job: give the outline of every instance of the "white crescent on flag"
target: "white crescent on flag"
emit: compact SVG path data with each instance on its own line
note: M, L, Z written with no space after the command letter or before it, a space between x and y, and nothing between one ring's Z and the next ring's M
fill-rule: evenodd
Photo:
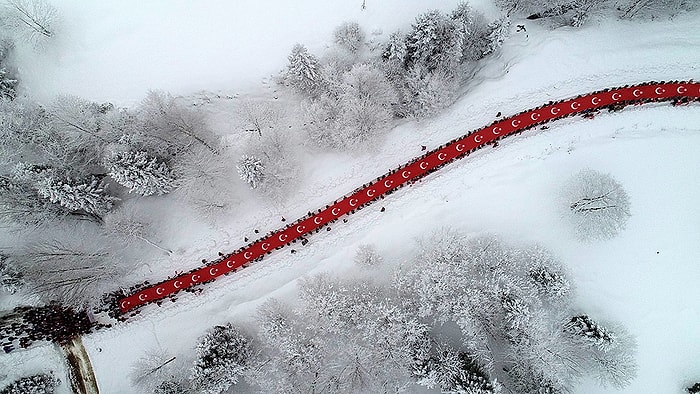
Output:
M316 224L320 224L322 221L323 220L322 217L318 216L314 218L314 223Z
M428 167L428 163L426 162L421 162L419 166L422 169L426 169Z
M492 129L492 133L496 135L500 134L500 133L502 130L502 128L500 127L495 127Z
M483 140L483 136L481 135L477 135L474 137L474 141L477 143L479 143Z
M331 211L334 216L337 216L339 214L340 210L339 208L333 208L332 211Z
M556 107L552 107L550 111L552 115L556 115L561 111L560 109Z
M446 156L447 155L443 152L444 153L439 153L438 155L438 159L442 161L445 160Z

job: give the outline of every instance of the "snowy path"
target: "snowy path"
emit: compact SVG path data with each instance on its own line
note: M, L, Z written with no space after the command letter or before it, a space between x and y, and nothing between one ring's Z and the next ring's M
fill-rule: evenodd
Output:
M544 105L495 122L483 128L457 138L362 186L351 193L279 230L273 232L208 265L148 287L119 300L119 308L122 313L127 313L145 304L173 296L180 291L209 282L219 277L235 271L269 254L311 234L347 215L393 192L401 187L412 183L451 162L464 157L476 150L499 139L552 121L579 114L592 114L603 108L620 109L625 106L638 103L679 100L683 98L700 99L700 83L691 82L651 83L604 90Z

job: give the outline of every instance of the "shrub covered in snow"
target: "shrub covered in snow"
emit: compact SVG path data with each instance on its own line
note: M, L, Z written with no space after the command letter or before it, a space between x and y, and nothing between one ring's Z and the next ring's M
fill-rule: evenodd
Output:
M53 394L56 388L60 385L61 381L52 375L50 374L38 374L18 379L13 382L1 390L0 389L0 394Z
M602 173L591 169L585 169L573 175L563 187L562 194L565 216L572 226L577 237L585 241L612 238L624 229L630 216L630 202L629 197L621 185L611 175Z
M357 22L344 22L334 30L333 35L335 44L344 49L352 53L357 52L365 42L365 33Z

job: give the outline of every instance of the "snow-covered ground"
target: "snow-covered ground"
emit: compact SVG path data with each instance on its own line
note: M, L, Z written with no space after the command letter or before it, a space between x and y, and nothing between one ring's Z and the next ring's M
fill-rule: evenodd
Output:
M354 215L347 224L336 223L331 232L313 236L310 243L293 256L285 250L265 259L262 263L211 284L201 296L183 295L176 304L149 308L134 322L84 338L103 393L132 393L126 374L146 349L161 348L172 354L187 352L206 328L219 323L244 319L267 297L289 294L299 276L321 271L344 273L352 269L352 257L359 243L375 243L388 261L399 262L410 255L415 238L444 225L470 232L494 232L514 242L539 243L554 251L572 270L582 308L598 319L619 321L638 337L639 376L623 393L679 393L683 384L700 378L700 288L695 284L700 276L700 210L695 202L700 186L696 179L700 166L700 106L686 107L647 105L587 120L576 118L557 122L545 131L531 131L503 141L497 149L487 148ZM367 10L360 11L361 1L315 1L273 8L271 0L244 7L209 1L195 7L184 2L152 2L138 7L125 1L111 6L74 1L61 3L66 34L61 47L24 61L22 68L32 93L44 98L61 92L126 103L140 100L148 88L161 88L185 95L198 90L253 91L261 78L283 67L290 46L299 40L320 51L336 24L354 18L370 31L380 28L386 33L409 22L416 13L433 7L452 8L456 2L367 1ZM556 99L606 87L636 82L700 77L700 32L696 27L700 14L694 13L668 21L637 23L599 20L579 30L561 29L551 32L526 21L527 32L514 33L499 55L479 72L467 95L435 119L404 123L385 137L372 155L325 155L312 158L300 190L287 200L266 208L262 203L244 202L230 223L221 223L218 231L194 231L188 236L200 246L187 252L194 266L201 257L213 257L218 250L235 249L255 227L265 232L279 226L279 214L295 219L420 153L420 145L434 146L490 122L499 111L506 115ZM570 174L586 167L613 174L631 196L633 215L625 232L611 241L583 244L576 241L559 218L555 204L559 187ZM42 359L49 347L0 358L0 365ZM208 108L223 123L231 105L214 101ZM579 393L607 392L590 381L579 387ZM59 369L56 357L45 361ZM219 131L228 125L214 124Z

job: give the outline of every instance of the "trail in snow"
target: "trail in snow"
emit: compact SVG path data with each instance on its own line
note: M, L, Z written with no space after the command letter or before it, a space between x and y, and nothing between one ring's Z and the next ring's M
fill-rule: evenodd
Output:
M145 304L171 297L183 290L212 281L219 277L235 271L269 254L311 234L347 215L439 169L448 163L464 157L476 150L499 139L552 121L579 114L590 115L601 109L619 110L628 105L649 102L700 99L700 83L688 82L658 83L654 82L618 88L607 89L544 105L495 122L483 128L457 138L362 186L351 193L279 230L273 232L206 266L142 289L120 300L118 306L121 313L126 313Z

